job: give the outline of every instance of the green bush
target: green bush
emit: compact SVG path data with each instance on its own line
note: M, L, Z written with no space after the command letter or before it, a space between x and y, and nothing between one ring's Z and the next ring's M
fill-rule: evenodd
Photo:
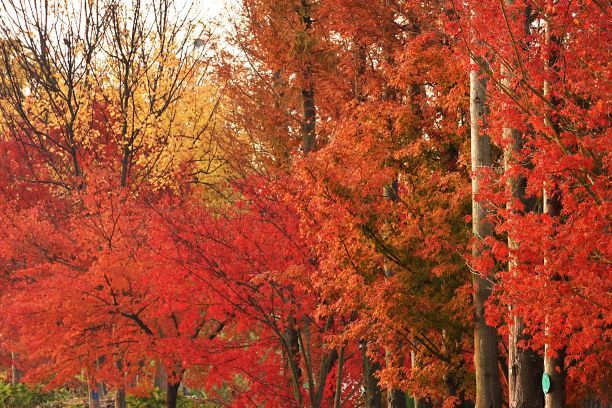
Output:
M57 407L63 405L57 405L71 397L67 390L56 390L48 392L41 391L40 387L30 388L23 384L13 385L0 382L0 407L7 408L22 408L45 407Z
M165 394L160 389L155 389L148 397L139 397L127 396L127 408L164 408L166 403ZM216 407L216 405L211 405L206 403L202 403L201 400L195 397L178 395L177 408L199 408Z

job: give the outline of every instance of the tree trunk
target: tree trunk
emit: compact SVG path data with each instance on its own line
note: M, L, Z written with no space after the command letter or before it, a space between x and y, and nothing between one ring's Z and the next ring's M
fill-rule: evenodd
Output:
M126 400L125 389L123 388L119 388L116 393L115 402L115 408L126 408Z
M360 348L361 350L363 373L364 403L364 408L382 408L382 393L378 383L378 381L374 374L380 369L380 365L370 359L367 355L367 342L362 339Z
M337 371L336 386L334 402L334 408L341 408L342 385L343 369L344 361L345 345L340 348L337 365Z
M498 366L498 334L495 328L488 326L485 321L484 306L492 291L490 278L477 272L473 274L474 302L474 354L476 377L476 408L500 408L502 404L502 390ZM480 77L480 70L471 70L470 75L470 103L471 137L472 187L472 212L473 234L477 241L481 241L492 234L491 226L485 221L486 209L473 198L479 193L481 179L480 170L491 166L491 149L489 137L481 132L480 124L485 108L486 81ZM476 242L473 248L473 256L476 260L480 255L480 244ZM477 61L471 60L473 66Z
M290 314L287 318L287 327L282 335L284 339L280 340L284 343L283 349L287 358L287 367L291 373L292 385L296 402L301 406L302 403L301 394L302 372L300 366L300 351L299 334L296 328L296 323L293 314Z
M302 149L305 155L314 150L315 144L315 137L316 115L314 95L314 90L312 84L308 84L306 89L302 89L303 108L304 120L302 125L303 131ZM307 68L308 75L307 77L310 82L311 80L310 68Z
M328 376L332 368L339 356L337 349L333 349L327 354L323 355L319 371L318 380L316 383L316 389L314 393L311 392L312 408L321 408L326 384Z
M306 54L304 65L302 69L302 87L301 92L303 108L302 129L302 150L305 156L315 148L316 136L316 115L315 94L313 78L312 65L309 60L311 56ZM308 0L301 0L301 4L302 8L301 13L305 34L311 30L313 20L310 14L310 5ZM309 53L309 49L304 52Z
M168 382L167 388L166 403L166 407L169 408L175 408L177 407L178 397L178 393L180 385L180 381L174 384L169 381Z
M550 345L545 345L544 364L544 372L549 376L551 385L549 391L545 396L545 408L565 408L565 349L564 347L556 351L556 357L551 355ZM548 189L545 187L543 196L543 212L547 214L551 217L558 217L561 213L561 201L559 195L554 192L551 185ZM551 26L551 22L552 16L547 13L545 20L545 44L558 43L559 39L554 36ZM559 103L551 97L551 83L545 79L543 86L543 93L545 98L551 99L552 105ZM548 57L545 69L549 70L554 69L555 63L560 56L553 52ZM553 130L559 135L559 130L558 123L548 115L546 121L547 126L552 126ZM547 3L550 9L553 10L553 0L548 0ZM559 278L553 276L553 280Z
M556 356L554 357L547 355L550 351L547 345L544 363L544 371L550 378L550 390L545 396L545 408L565 408L565 369L564 365L565 349L558 350Z
M398 389L389 389L387 392L387 408L406 408L406 394L402 391ZM399 199L399 186L397 178L389 185L383 188L383 198L395 202ZM400 341L394 349L388 347L386 351L387 359L387 364L393 364L393 360L395 359L395 355L401 352L402 345ZM386 259L383 266L384 273L387 278L394 277L395 272ZM398 360L402 360L400 357Z
M510 329L508 359L509 408L542 408L544 404L544 397L540 383L543 362L542 358L533 350L519 348L518 343L527 338L523 333L525 327L522 318L517 315L512 315L513 322ZM523 177L516 179L508 179L508 187L511 193L507 206L508 214L512 215L516 210L513 205L513 201L517 199L521 201L526 212L532 212L534 208L534 200L525 196L526 182ZM505 170L507 174L515 162L515 156L522 148L523 141L519 132L510 128L504 128L504 136L508 144L505 153ZM517 259L511 255L508 264L509 273L514 274L517 266ZM518 250L517 244L513 239L511 230L508 237L508 246L511 252ZM523 167L529 163L522 163Z
M432 408L433 406L432 402L424 398L414 397L413 400L412 405L413 403L414 408ZM419 365L417 360L417 356L415 351L411 351L411 367L414 371Z
M517 343L525 337L522 333L524 326L522 319L518 316L513 316L513 323L511 329L510 335L508 363L509 373L509 404L510 408L542 408L544 405L544 395L541 387L542 367L543 358L532 350L518 348Z
M454 372L450 371L445 379L446 387L448 396L454 396L459 398L460 400L459 404L454 407L459 408L475 408L474 402L470 400L466 400L464 391L458 391L459 385L457 378Z
M511 309L512 320L509 337L508 364L509 408L542 408L545 403L540 381L542 374L543 359L533 350L519 348L518 343L522 340L526 340L527 336L523 334L525 328L523 320L520 316L514 314ZM535 198L526 196L526 181L524 177L508 178L509 199L507 203L507 209L509 216L519 216L518 211L514 206L514 201L519 200L522 204L525 212L533 212L535 208ZM530 163L526 161L521 163L517 161L517 156L523 148L524 142L522 135L516 130L506 126L503 130L503 135L507 144L504 154L504 167L507 175L514 165L529 167ZM510 80L513 74L504 64L501 71L504 77L502 81L505 86L510 87ZM508 246L510 251L515 253L519 249L511 230L508 234ZM513 276L516 272L517 258L511 254L508 263L508 270ZM525 29L527 35L530 31L530 26L527 22ZM512 5L514 0L505 0L505 4ZM529 11L526 11L526 21L530 21Z
M16 366L15 361L18 357L18 354L16 353L11 352L11 382L12 386L15 386L20 383L23 372Z
M405 408L407 403L406 395L403 391L396 389L392 389L387 391L387 408Z
M600 400L594 396L588 396L583 399L581 403L580 408L608 408L611 406L609 405L604 405L601 400Z
M167 374L161 362L156 360L155 364L155 368L154 387L160 389L158 390L162 390L167 389L168 384L167 381Z
M549 391L545 396L545 408L565 408L565 366L564 362L565 356L565 349L564 347L556 351L556 356L552 357L549 345L546 345L545 349L544 364L544 372L549 376L551 385ZM544 204L543 211L552 217L559 217L561 210L561 204L559 199L551 193L545 189L544 192Z

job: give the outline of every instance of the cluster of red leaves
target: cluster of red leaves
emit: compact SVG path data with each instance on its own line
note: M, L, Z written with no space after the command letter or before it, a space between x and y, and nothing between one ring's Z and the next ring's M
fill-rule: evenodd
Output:
M611 249L609 237L610 191L609 167L610 153L609 80L609 52L603 44L609 36L610 22L605 7L595 2L545 2L541 4L519 1L510 5L502 2L469 4L472 13L486 17L473 19L471 27L480 42L473 52L485 56L490 63L492 81L505 82L507 87L491 87L490 113L487 126L494 143L504 149L511 141L503 137L503 129L509 127L520 131L523 145L515 154L504 174L491 177L487 190L480 199L495 208L492 217L500 240L490 242L492 259L504 263L513 258L517 266L511 273L501 272L489 310L491 323L504 321L509 306L526 320L530 341L525 345L540 351L548 343L553 353L565 347L570 401L578 401L584 391L594 391L601 395L606 394L611 372L605 361L610 361L610 284L612 276L609 264ZM531 199L533 209L527 209L506 186L508 181L523 179L526 196ZM560 204L560 215L542 214L543 190ZM502 238L510 234L516 246L509 249Z
M12 133L1 147L0 210L6 226L0 234L2 349L18 352L29 379L59 385L82 373L113 386L137 389L152 382L155 361L163 363L170 382L181 381L218 392L218 397L235 406L290 406L297 402L332 406L337 392L345 405L358 405L363 389L363 361L380 366L375 378L384 390L400 389L449 407L472 398L471 271L496 272L495 290L487 310L488 321L504 330L509 308L525 320L530 347L541 353L545 343L555 350L565 347L571 397L593 391L605 396L610 360L610 322L609 157L608 51L604 45L611 27L604 8L596 2L559 1L547 6L523 1L458 3L344 0L318 2L245 0L245 26L233 39L246 56L247 65L237 56L221 62L217 78L225 83L228 97L223 151L233 179L221 187L224 205L210 205L205 187L192 185L187 172L178 175L178 189L156 189L145 180L125 189L117 181L118 156L110 125L94 121L101 137L84 150L81 176L58 178L55 169L69 166L62 157L50 158ZM501 167L505 128L517 129L524 141L505 172L490 170L477 200L487 205L496 234L484 243L488 249L477 259L470 259L468 141L468 53L486 63L490 83L485 128L494 143L496 165ZM299 152L305 88L316 90L317 149L306 156ZM506 186L522 176L526 194L539 204L528 212ZM543 189L562 203L557 217L541 212ZM290 331L298 334L297 352L287 339ZM517 264L510 273L505 266L511 260ZM508 234L517 246L508 248ZM469 31L478 41L466 40ZM530 29L525 31L527 9Z

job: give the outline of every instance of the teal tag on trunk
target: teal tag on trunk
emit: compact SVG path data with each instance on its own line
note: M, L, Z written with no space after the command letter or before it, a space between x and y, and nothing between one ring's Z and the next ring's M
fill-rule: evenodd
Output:
M546 373L544 373L542 377L542 387L543 391L545 394L549 393L551 385L551 383L549 375Z

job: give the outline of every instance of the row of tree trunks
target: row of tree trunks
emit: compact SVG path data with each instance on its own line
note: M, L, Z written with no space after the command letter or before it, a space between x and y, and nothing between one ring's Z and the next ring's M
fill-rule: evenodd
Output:
M544 359L534 350L522 349L517 345L526 338L523 332L525 328L522 318L510 311L512 320L510 331L508 358L508 387L510 408L560 408L565 407L565 389L564 350L550 350L548 346L544 352ZM491 293L491 279L478 273L474 275L475 338L476 400L476 408L502 407L502 393L498 365L498 337L494 328L487 326L484 320L484 304ZM471 70L470 75L470 109L471 125L472 185L473 196L477 194L479 189L478 169L492 165L490 140L481 130L482 115L485 110L486 84L482 70ZM475 260L479 255L478 242L489 236L492 232L484 220L486 212L477 201L473 199L472 215L473 225L473 232L476 242L473 253ZM505 152L505 170L509 171L516 163L513 158L523 147L522 137L514 128L506 127L503 132L507 144ZM534 199L525 196L525 181L519 178L509 180L508 184L512 198L522 201L525 211L535 211ZM543 211L552 217L559 217L561 209L560 199L554 193L545 189ZM547 373L551 380L551 390L544 396L539 381L543 372ZM545 25L547 45L555 39L548 21ZM550 98L551 84L547 80L543 85L544 97ZM511 251L518 249L510 231L508 245ZM516 259L510 258L508 267L510 274L517 266ZM548 66L553 67L556 56L549 56ZM472 65L482 67L482 61L471 60ZM505 81L509 79L512 74L508 71L504 71ZM509 201L508 209L511 214L515 210ZM504 4L511 5L514 1L506 0ZM529 166L528 162L517 165ZM531 28L526 22L526 31ZM506 85L510 82L501 82Z

